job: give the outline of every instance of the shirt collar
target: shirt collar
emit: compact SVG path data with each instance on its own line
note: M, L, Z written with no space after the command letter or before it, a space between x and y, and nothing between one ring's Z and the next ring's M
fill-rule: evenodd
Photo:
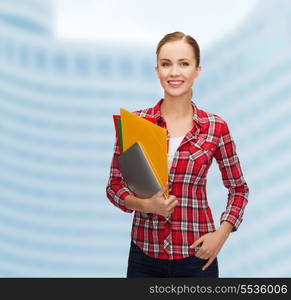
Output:
M162 97L158 102L153 108L153 117L157 119L157 123L162 120L164 121L164 119L161 113L160 107L164 99ZM198 114L198 109L194 102L191 99L191 103L193 108L193 119L200 128L201 125L201 120Z

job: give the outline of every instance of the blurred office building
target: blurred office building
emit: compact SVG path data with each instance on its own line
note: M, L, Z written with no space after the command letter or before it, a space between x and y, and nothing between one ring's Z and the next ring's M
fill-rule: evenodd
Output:
M67 41L55 38L52 28L54 17L54 6L51 0L5 0L0 2L0 276L67 277L125 277L130 240L132 215L119 211L107 200L105 190L108 179L115 137L112 115L119 114L120 106L130 111L153 106L163 95L154 71L155 53L153 49L132 44ZM239 27L201 55L203 70L194 88L194 102L202 109L219 115L227 121L235 141L245 178L250 188L249 202L239 231L232 234L219 255L221 277L286 277L290 275L291 219L290 189L291 161L290 141L291 121L291 46L291 8L288 0L270 1L259 1L255 9ZM227 196L217 164L214 159L208 178L208 200L218 227L220 215L225 208Z

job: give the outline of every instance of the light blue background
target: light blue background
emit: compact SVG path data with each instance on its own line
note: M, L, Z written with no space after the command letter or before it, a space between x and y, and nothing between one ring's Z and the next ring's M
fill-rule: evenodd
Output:
M154 71L155 58L153 48L114 42L70 42L56 39L52 33L53 7L51 1L14 0L0 2L0 276L41 277L124 277L126 271L132 216L117 209L107 200L105 191L113 152L114 139L113 114L119 114L120 106L130 111L153 106L163 95ZM291 121L291 69L290 24L291 14L289 2L284 0L274 1L259 1L243 23L203 52L201 58L203 70L194 88L194 101L201 109L218 114L227 121L235 141L245 178L250 188L250 195L243 222L238 232L231 234L219 255L220 277L289 277L291 273L291 206L290 202L291 156L290 144ZM223 185L215 159L208 175L208 198L217 225L226 204L227 192ZM196 37L193 29L186 32Z

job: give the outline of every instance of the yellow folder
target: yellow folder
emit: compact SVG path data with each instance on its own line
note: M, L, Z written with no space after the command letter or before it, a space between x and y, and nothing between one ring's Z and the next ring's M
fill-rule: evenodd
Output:
M121 126L122 130L123 150L125 151L136 142L140 142L151 165L158 179L159 183L163 186L168 182L168 172L167 139L167 131L163 128L120 107ZM168 191L165 192L167 198L169 195Z

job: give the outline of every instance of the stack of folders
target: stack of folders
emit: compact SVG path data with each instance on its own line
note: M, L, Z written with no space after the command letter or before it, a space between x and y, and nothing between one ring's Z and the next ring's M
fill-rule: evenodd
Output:
M156 119L140 117L133 113L127 111L121 108L120 115L113 115L117 138L121 153L117 161L119 169L129 189L138 197L142 199L149 198L158 192L168 181L167 146L167 133L165 129L155 124ZM142 213L143 217L148 218L149 214ZM168 198L168 190L163 196Z

